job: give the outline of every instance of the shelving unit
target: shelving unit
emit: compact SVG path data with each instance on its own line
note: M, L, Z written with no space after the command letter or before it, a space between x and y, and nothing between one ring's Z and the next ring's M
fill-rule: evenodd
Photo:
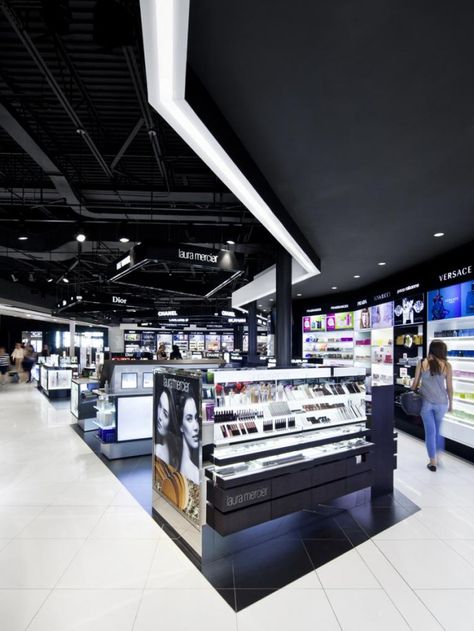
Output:
M393 384L393 364L394 360L393 339L393 328L385 328L381 329L374 329L371 333L371 363L372 387L391 385Z
M453 369L453 388L454 392L452 413L446 414L443 425L443 433L445 437L469 447L474 447L474 334L474 316L463 317L432 321L428 323L428 344L434 339L439 339L445 342L448 348L448 359ZM463 356L453 355L453 353L467 353L472 352L473 356Z

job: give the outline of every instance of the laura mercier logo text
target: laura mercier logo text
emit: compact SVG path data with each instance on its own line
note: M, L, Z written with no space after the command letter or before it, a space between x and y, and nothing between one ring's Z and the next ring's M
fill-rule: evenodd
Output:
M178 257L181 259L194 260L192 261L207 263L217 263L217 254L211 254L189 251L185 251L179 248L178 251Z
M226 506L229 507L236 506L253 501L264 498L268 495L268 487L263 487L258 489L257 489L236 495L232 497L228 496L226 499Z

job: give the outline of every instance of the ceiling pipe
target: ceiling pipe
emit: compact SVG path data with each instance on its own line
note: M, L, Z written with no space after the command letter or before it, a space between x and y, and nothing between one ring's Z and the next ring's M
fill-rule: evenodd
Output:
M123 47L123 52L135 90L141 113L145 123L152 148L160 173L163 178L168 192L170 192L170 186L167 171L158 137L158 132L155 127L148 103L146 91L141 80L140 73L133 49L130 47Z
M113 173L108 165L71 104L45 62L15 13L5 0L0 0L0 6L9 23L44 77L63 108L75 127L76 131L82 138L106 175L113 180Z

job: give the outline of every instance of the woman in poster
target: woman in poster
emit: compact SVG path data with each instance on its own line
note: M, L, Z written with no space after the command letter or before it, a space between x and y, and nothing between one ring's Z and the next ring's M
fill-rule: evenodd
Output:
M158 400L156 419L155 446L155 455L169 465L178 470L181 457L176 420L176 414L173 399L169 390L163 389Z
M179 467L179 471L189 480L199 485L199 452L200 428L196 397L191 394L185 395L181 395L177 403L178 427L182 437L181 452L181 458Z

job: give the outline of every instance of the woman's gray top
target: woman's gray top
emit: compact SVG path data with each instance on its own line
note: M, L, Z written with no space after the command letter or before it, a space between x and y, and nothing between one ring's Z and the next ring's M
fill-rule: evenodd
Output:
M437 374L431 375L429 367L428 370L421 372L421 385L419 391L423 399L433 404L448 404L448 395L445 381L446 379L446 373Z

